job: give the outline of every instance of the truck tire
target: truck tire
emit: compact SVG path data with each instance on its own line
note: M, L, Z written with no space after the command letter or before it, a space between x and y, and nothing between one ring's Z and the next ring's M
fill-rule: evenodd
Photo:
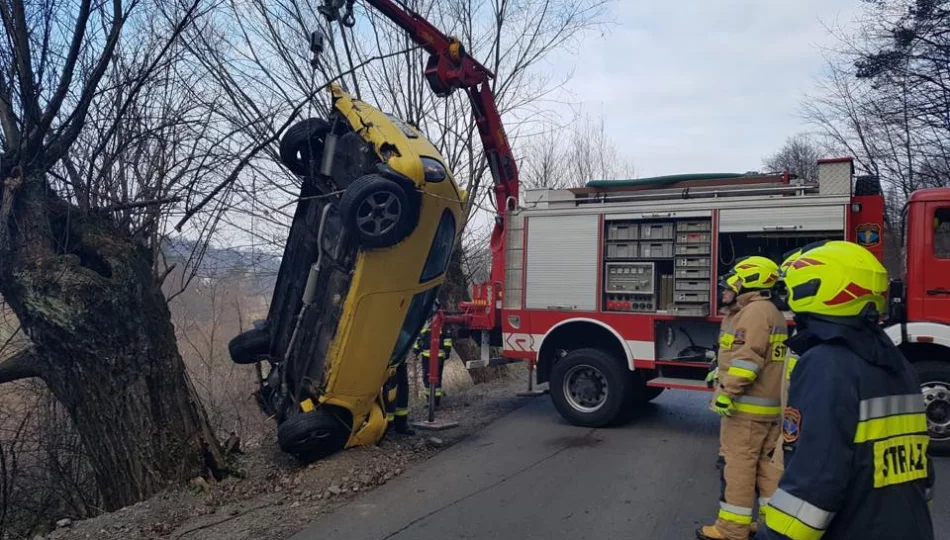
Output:
M278 442L281 450L305 464L324 458L343 449L350 435L351 430L347 422L343 420L343 415L334 407L324 406L310 412L301 412L287 418L278 428Z
M950 363L935 361L926 361L913 364L918 374L921 384L921 389L924 396L928 425L928 429L931 439L930 446L931 452L935 455L950 455Z
M233 362L241 365L257 363L268 358L270 346L270 334L265 327L253 328L244 332L233 338L229 343L229 352Z
M361 247L371 249L390 247L405 239L415 228L418 212L410 208L411 202L405 190L396 182L375 174L371 174L359 178L347 187L340 201L340 211L348 229L356 236Z
M324 139L331 129L329 123L319 118L309 118L298 122L286 130L280 141L279 148L279 156L282 163L294 174L301 177L309 177L319 170L323 154Z
M553 403L560 415L572 424L585 427L605 427L624 417L633 407L632 379L628 370L622 361L601 350L587 348L572 351L554 364L551 375L550 390Z

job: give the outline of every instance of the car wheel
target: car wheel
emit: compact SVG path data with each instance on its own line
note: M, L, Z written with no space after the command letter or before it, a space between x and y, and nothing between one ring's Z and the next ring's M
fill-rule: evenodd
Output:
M279 155L282 163L297 176L310 177L319 170L322 158L325 137L330 131L330 123L318 118L310 118L298 122L289 128L282 137L279 146Z
M410 206L410 200L404 189L397 183L377 175L366 175L355 180L345 191L340 202L340 210L349 230L356 234L360 246L368 249L389 247L398 243L408 236L414 228L417 214Z
M287 418L278 428L278 442L281 449L303 463L309 463L328 456L343 449L350 435L351 430L343 415L333 407L325 406L313 411L296 414Z
M237 364L254 364L267 358L269 354L270 344L270 335L266 328L254 328L244 332L233 338L229 343L229 351L233 362Z
M918 374L926 408L928 431L931 438L930 448L933 453L939 455L950 455L950 363L931 361L927 362L920 362L913 364Z
M587 427L604 427L614 422L633 406L630 375L624 363L599 349L579 349L569 353L555 364L552 369L550 391L555 408L566 420L575 425Z

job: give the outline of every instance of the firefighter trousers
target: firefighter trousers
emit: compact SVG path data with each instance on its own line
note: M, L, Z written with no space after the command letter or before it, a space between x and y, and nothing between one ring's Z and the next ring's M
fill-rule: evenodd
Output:
M722 418L720 434L721 483L720 506L716 527L728 540L748 540L751 523L755 521L753 512L758 492L758 501L761 513L776 490L781 476L781 470L775 466L772 460L780 430L779 422L775 421L764 421L745 418Z
M392 379L387 383L387 389L384 393L387 417L387 422L393 422L396 429L403 429L408 423L408 419L409 411L408 407L409 393L409 383L407 362L403 362L397 366L396 372Z

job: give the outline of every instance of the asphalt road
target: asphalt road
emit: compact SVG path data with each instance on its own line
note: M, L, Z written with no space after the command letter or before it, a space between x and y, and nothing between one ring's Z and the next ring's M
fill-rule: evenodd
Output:
M717 419L704 411L704 396L692 393L667 391L639 418L626 427L598 430L573 427L560 420L547 396L540 397L403 476L332 513L292 540L412 540L431 539L502 540L506 539L587 540L693 539L696 527L714 518L717 509L718 475L715 465L717 442ZM933 511L938 540L950 540L950 487L950 457L937 460L938 478L937 495Z

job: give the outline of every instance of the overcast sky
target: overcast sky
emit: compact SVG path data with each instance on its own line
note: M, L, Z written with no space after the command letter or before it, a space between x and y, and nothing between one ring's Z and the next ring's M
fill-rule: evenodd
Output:
M787 136L810 129L796 114L804 94L815 90L815 80L826 67L822 51L836 43L827 26L849 26L861 9L859 0L682 0L676 1L616 0L609 18L614 23L602 39L591 34L575 50L558 58L556 64L574 70L569 99L582 103L586 111L604 116L608 132L622 152L632 159L639 176L694 172L743 172L759 168L763 157L779 148Z

